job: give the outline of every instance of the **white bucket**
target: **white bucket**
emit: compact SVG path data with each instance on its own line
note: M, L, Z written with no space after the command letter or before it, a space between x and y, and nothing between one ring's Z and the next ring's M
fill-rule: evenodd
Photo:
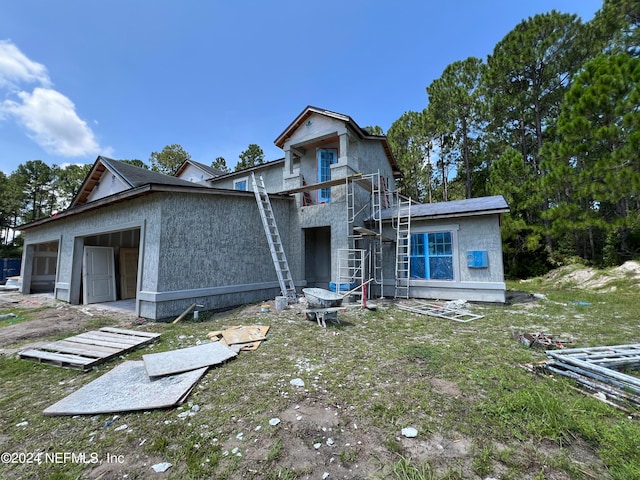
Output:
M287 298L283 296L279 296L275 297L275 306L277 311L285 310L287 305Z

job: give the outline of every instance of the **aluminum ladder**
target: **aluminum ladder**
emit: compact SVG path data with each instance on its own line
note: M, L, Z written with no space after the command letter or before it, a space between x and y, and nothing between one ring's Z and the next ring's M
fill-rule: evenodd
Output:
M277 226L268 194L266 190L262 176L259 177L259 183L253 171L251 175L254 193L271 253L272 258L277 275L282 295L287 298L287 303L295 303L297 300L295 285L293 281Z
M411 204L411 199L398 194L397 198L396 243L396 259L395 282L395 298L409 298L410 258L411 249L410 238Z

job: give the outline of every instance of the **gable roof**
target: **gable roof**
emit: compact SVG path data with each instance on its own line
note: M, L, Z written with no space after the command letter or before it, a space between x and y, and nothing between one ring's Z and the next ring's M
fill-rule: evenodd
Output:
M279 158L281 159L272 160L250 167L245 168L240 170L236 170L224 173L214 178L208 179L213 182L220 180L225 180L231 178L241 176L239 177L245 176L252 171L255 172L269 168L270 168L278 164L284 164L285 160L284 158Z
M282 149L287 139L301 126L305 123L308 118L314 114L320 115L344 122L351 130L357 134L359 138L367 140L380 141L395 175L394 177L403 176L397 164L385 135L373 135L367 130L361 127L350 117L346 115L312 106L307 106L274 141L275 145Z
M73 207L77 205L86 203L89 196L100 180L105 171L109 171L122 182L132 188L150 184L189 186L196 186L202 188L202 186L171 176L132 165L125 162L112 159L102 156L98 156L91 170L87 176L80 189L70 206Z
M226 173L218 169L196 161L189 159L185 160L175 173L174 176L178 177L187 167L190 164L201 170L210 176L210 178L217 177Z
M457 217L483 215L496 214L509 212L509 207L503 196L499 195L497 196L482 197L452 201L423 204L411 205L410 210L411 219L436 219ZM381 216L382 220L389 220L397 216L398 212L397 208L389 208L381 211ZM406 213L406 208L402 208L401 213Z

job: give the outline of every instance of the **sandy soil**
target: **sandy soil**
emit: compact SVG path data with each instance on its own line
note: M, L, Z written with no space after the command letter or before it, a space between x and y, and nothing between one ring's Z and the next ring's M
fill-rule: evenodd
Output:
M97 316L113 318L113 326L130 324L136 320L134 313L126 310L100 305L93 306L89 305L76 306L57 301L50 295L41 294L27 295L11 292L1 292L0 297L0 310L12 309L19 318L19 310L24 309L38 309L38 318L25 322L20 322L0 328L0 354L10 355L29 346L37 346L40 342L35 341L44 338L82 330L83 326L95 320Z

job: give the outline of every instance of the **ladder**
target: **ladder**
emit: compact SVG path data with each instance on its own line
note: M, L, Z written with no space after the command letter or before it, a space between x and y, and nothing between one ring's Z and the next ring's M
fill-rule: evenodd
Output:
M396 260L395 283L395 297L409 298L410 257L411 250L410 239L411 199L398 194L397 197L397 202L396 239Z
M254 193L271 253L274 265L277 275L282 295L287 298L287 303L295 303L297 299L296 291L278 230L268 194L266 190L262 176L259 177L259 183L256 178L254 172L251 173Z
M371 175L371 200L370 198L371 214L370 219L373 223L373 229L377 234L374 238L371 244L374 282L380 285L380 296L384 298L384 286L382 240L382 222L381 209L383 193L386 187L383 183L383 179L379 171Z

